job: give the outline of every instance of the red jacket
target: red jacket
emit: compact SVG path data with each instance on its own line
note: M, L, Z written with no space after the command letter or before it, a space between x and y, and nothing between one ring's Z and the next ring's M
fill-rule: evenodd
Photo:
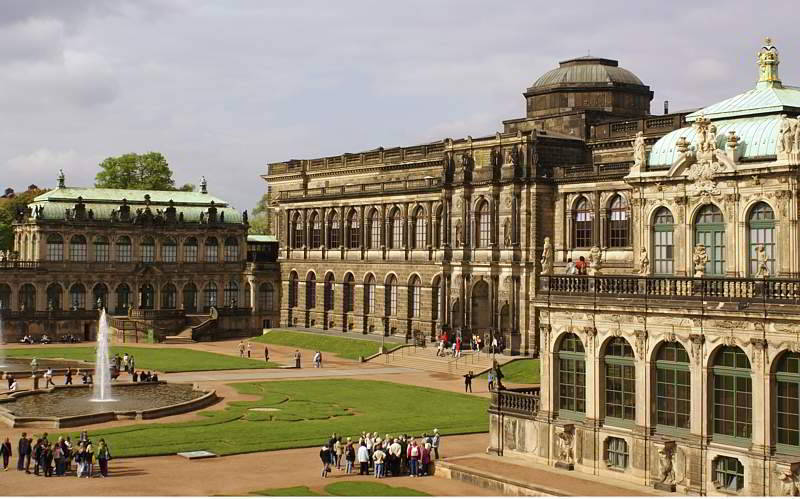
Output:
M413 458L420 459L422 456L422 448L418 445L409 445L407 451L407 456L409 459ZM412 450L416 450L417 454L416 455L412 455Z

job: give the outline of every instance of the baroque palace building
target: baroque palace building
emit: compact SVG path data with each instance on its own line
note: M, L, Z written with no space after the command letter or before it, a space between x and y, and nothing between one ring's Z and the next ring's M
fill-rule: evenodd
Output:
M247 214L237 212L228 203L209 194L204 179L199 192L128 190L66 187L63 173L59 174L58 187L37 197L14 220L14 249L0 258L0 316L6 341L14 341L29 333L37 338L45 333L55 340L68 333L87 340L95 338L98 310L104 307L113 318L110 324L122 333L153 330L158 339L179 334L196 339L207 339L268 327L278 323L280 294L276 241L270 236L247 236Z
M651 90L617 61L586 56L562 62L525 90L526 117L506 121L498 134L269 164L267 175L279 245L282 292L280 323L284 326L434 337L442 331L455 335L501 335L510 352L540 356L541 387L494 391L490 414L490 451L526 459L533 466L553 466L677 493L708 494L798 494L800 475L800 268L797 171L800 164L800 89L783 85L778 77L778 51L768 39L758 54L759 77L754 89L696 111L650 116ZM587 275L567 274L568 262L587 261Z

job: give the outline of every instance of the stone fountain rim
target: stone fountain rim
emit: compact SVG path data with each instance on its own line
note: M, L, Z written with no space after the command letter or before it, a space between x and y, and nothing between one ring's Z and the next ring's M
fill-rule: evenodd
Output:
M40 360L49 361L47 360L54 361L73 362L79 365L76 367L89 367L94 368L94 362L73 359L57 358L44 358ZM25 378L31 376L31 370L29 369L21 371L7 371L0 369L1 378L5 377L7 379L8 375L12 375L16 378ZM64 375L67 368L53 368L53 375ZM37 369L36 373L43 375L48 369ZM9 357L6 359L24 360L28 360L27 358L15 357Z
M154 419L174 415L182 414L210 406L218 400L215 390L202 390L206 392L200 397L187 401L165 406L141 410L107 411L75 416L18 416L7 410L3 405L23 397L39 394L51 393L57 390L86 388L93 385L59 385L48 389L30 390L8 393L6 399L0 399L0 421L4 422L13 428L20 427L67 428L100 423L122 419L132 419L141 420ZM166 380L157 382L133 383L115 383L114 386L140 386L150 384L167 384ZM186 383L174 383L180 385L190 385L197 390L194 384Z

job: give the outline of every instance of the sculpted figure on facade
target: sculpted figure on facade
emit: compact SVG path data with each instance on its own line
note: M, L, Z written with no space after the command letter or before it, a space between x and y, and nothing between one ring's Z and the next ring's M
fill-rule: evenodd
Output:
M504 223L503 229L504 235L504 247L511 247L512 241L511 234L512 230L510 218L506 217Z
M796 136L798 132L798 120L792 119L785 115L782 115L781 121L779 127L778 142L777 147L778 153L783 153L784 156L797 151L798 147L796 140Z
M573 429L570 427L566 427L559 433L557 442L558 446L558 461L565 464L574 464L574 448L573 450L574 436L572 433Z
M765 249L764 245L760 244L754 248L756 255L757 268L756 277L759 278L765 278L769 277L768 257Z
M549 237L545 237L544 241L544 245L540 262L542 267L541 274L544 275L548 275L552 274L553 268L553 254L552 245Z
M703 244L697 244L694 249L693 258L693 263L695 272L693 277L704 277L705 266L709 261L709 257Z
M666 445L658 451L659 457L659 481L664 484L671 485L675 484L674 457L675 456L674 447Z
M649 275L650 271L650 263L646 247L643 246L640 251L639 266L638 273L641 275Z
M589 263L587 271L587 275L599 275L602 268L602 252L598 246L593 246L590 250L589 259Z
M781 484L781 494L785 496L792 496L790 497L800 496L800 488L798 483L800 480L795 472L789 468L784 470L780 470L776 473Z
M455 247L461 247L463 242L463 230L460 218L456 223L455 230Z
M638 172L646 167L646 152L645 141L644 136L642 131L638 131L636 135L633 144L633 155L634 161L633 170Z

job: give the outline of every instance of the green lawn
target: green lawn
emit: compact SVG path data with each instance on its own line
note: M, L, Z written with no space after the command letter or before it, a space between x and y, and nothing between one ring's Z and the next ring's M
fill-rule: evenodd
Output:
M343 481L328 485L323 489L327 495L336 496L356 496L360 497L369 496L428 496L430 495L415 489L404 487L394 487L383 483L359 481ZM320 496L326 494L321 494L313 490L306 486L295 486L295 487L268 489L252 492L251 495L272 496Z
M264 335L251 338L255 342L285 346L331 353L343 358L357 360L360 356L367 357L379 352L381 344L375 341L355 339L327 335L279 330L273 330ZM396 345L394 341L385 341L389 347Z
M318 496L322 495L310 489L306 486L294 486L296 487L280 488L268 489L251 492L250 495L271 496Z
M110 352L122 354L127 353L134 356L136 369L155 370L161 372L178 372L237 369L266 368L279 367L273 363L267 363L254 359L248 359L182 348L149 348L125 346L113 346ZM6 349L7 357L26 358L54 358L74 360L93 361L95 357L95 347L63 347L62 348L32 349L20 348Z
M395 435L401 433L420 435L437 427L443 435L488 431L488 399L451 392L379 381L340 379L325 380L295 380L233 384L240 393L261 397L254 401L231 402L224 410L199 412L202 417L188 422L139 424L90 432L94 440L103 437L108 441L115 456L124 457L174 454L182 451L207 450L221 455L317 446L327 441L331 434L355 437L365 430ZM257 410L265 408L278 409L274 411Z
M540 374L539 359L525 359L523 360L518 360L500 368L503 375L503 383L530 384L536 384L540 383ZM479 379L487 380L487 374L482 374Z

